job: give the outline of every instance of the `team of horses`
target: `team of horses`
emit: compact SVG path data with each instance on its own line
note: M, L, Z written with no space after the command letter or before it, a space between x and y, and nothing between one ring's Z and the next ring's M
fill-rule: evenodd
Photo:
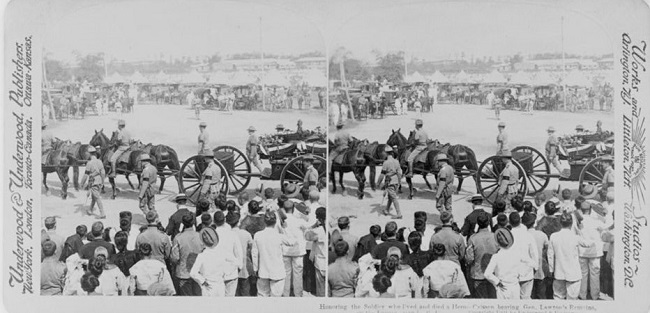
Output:
M415 145L415 132L411 131L408 138L403 135L400 129L392 131L385 144L375 142L371 143L366 140L353 139L348 149L331 164L330 177L332 184L332 193L336 193L337 189L336 182L336 173L338 173L340 187L345 190L343 183L343 173L353 172L358 184L357 197L361 200L364 196L364 190L366 182L365 169L369 168L370 183L372 190L376 190L375 179L377 166L381 165L388 155L384 150L386 146L396 147L396 157L404 174L408 168L407 159ZM426 155L421 158L416 158L413 169L415 175L421 175L429 189L433 188L426 177L432 173L436 178L441 166L436 158L442 153L446 154L458 180L457 193L462 187L463 181L466 176L472 176L478 171L478 164L475 153L468 147L463 145L441 144L437 139L427 143ZM405 177L409 188L409 200L415 195L411 177ZM330 142L330 149L334 148L334 143Z
M48 173L57 173L62 185L61 197L66 200L68 187L70 180L68 174L71 166L73 170L73 182L75 190L79 191L79 167L84 166L90 158L88 151L89 146L98 147L98 157L102 162L107 175L111 169L110 159L117 148L117 132L113 132L110 139L102 130L96 131L87 145L80 142L73 143L68 140L56 139L50 151L44 154L42 163L43 183L45 190L49 191L46 181ZM178 175L180 168L180 164L176 151L170 147L165 145L143 144L140 140L130 144L129 148L120 158L116 168L116 174L123 175L131 188L136 189L130 179L130 174L135 174L139 183L143 165L140 158L142 154L149 154L153 165L158 169L160 181L159 193L163 188L167 176L162 173L167 168L178 181ZM117 192L114 178L108 177L112 188L111 199L115 199Z

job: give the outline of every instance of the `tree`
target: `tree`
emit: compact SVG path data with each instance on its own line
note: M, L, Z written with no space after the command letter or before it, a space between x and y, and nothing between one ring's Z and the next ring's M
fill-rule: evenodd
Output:
M402 53L388 53L384 55L377 53L377 65L374 70L374 75L382 80L385 79L392 82L398 82L402 80L403 76L403 69L404 59Z
M100 54L89 54L82 57L79 53L77 56L78 67L74 70L76 79L81 82L85 80L92 83L99 83L103 81L104 71L103 61L103 56Z

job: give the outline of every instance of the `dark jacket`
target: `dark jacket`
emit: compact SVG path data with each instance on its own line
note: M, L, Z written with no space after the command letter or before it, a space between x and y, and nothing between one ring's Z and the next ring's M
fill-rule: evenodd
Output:
M65 262L68 257L78 252L80 248L84 245L82 239L79 235L75 233L75 234L68 237L65 241L63 249L61 254L60 261Z
M359 239L355 253L352 260L355 262L357 262L359 258L366 254L371 252L377 244L375 239L373 235L372 234L368 234L364 236L363 236Z
M182 224L182 217L189 213L194 214L186 208L181 208L171 215L169 219L169 222L165 230L166 234L170 236L172 241L179 232L180 234L180 228Z
M374 247L371 253L373 258L381 260L385 258L389 249L394 246L400 249L403 258L409 254L409 250L405 243L398 241L395 239L389 239Z
M112 243L106 242L103 238L99 237L84 245L79 249L78 253L82 259L89 259L93 257L96 248L101 246L107 249L109 258L116 253L115 247Z
M469 239L470 236L475 233L474 231L476 227L477 221L477 217L482 213L487 213L489 218L489 225L491 230L493 228L492 221L492 215L481 208L475 209L469 214L465 217L463 225L461 229L461 235Z

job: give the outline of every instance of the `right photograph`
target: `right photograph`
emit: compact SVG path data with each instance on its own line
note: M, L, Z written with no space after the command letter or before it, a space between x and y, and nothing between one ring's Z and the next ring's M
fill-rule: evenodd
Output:
M329 297L422 298L454 298L612 300L614 296L613 265L614 221L614 68L613 39L591 16L557 6L507 3L507 8L488 2L464 2L403 5L376 9L350 19L329 46L329 180L330 248L328 272Z

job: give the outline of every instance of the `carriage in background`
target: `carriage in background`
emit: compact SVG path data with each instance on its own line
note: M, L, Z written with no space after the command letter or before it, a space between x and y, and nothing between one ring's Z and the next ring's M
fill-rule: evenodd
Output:
M557 178L561 181L569 181L578 182L578 190L582 195L585 185L591 185L599 189L605 174L604 164L606 159L614 156L614 133L609 131L566 136L561 139L558 154L559 160L567 161L569 165L569 174L565 177L551 172L549 162L539 150L529 146L518 146L511 150L513 163L519 170L519 192L525 195L533 196L543 191L547 188L551 178ZM500 156L491 156L480 164L476 177L477 189L490 204L496 200L496 193L499 175L504 167Z

